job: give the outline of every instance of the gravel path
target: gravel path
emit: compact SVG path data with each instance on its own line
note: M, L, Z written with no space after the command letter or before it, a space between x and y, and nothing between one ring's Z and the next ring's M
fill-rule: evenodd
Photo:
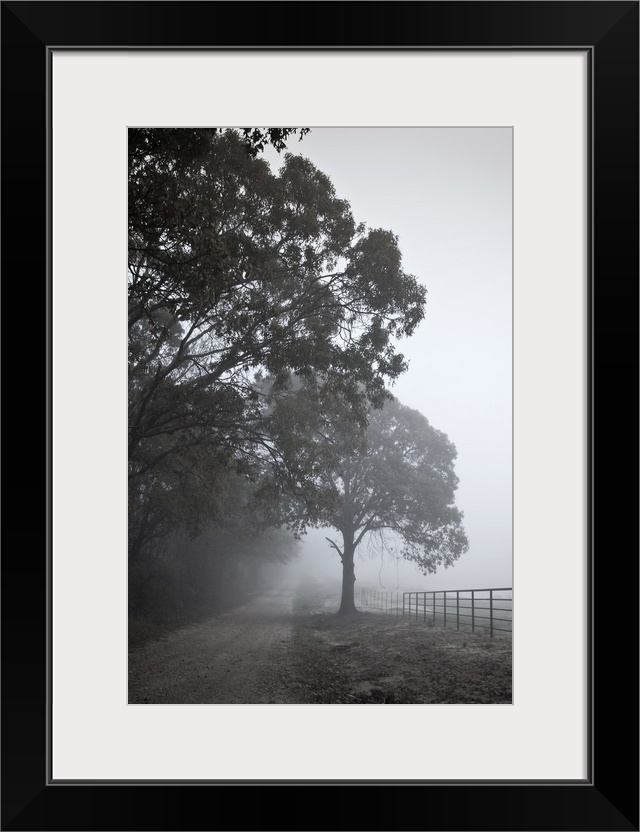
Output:
M371 611L349 618L336 617L335 591L333 595L292 585L260 593L242 606L204 622L190 625L129 652L129 704L510 704L512 700L512 639L505 634L499 637L447 629Z
M292 634L292 619L291 612L295 586L291 585L262 593L240 607L203 623L182 628L165 637L134 650L129 655L129 703L160 704L168 703L181 704L283 703L290 701L284 685L279 685L277 669L283 660L283 654Z

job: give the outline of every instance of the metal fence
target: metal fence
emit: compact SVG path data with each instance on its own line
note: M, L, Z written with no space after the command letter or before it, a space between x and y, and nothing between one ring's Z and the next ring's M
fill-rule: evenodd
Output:
M373 609L377 609L389 614L403 616L403 593L378 590L360 587L360 606L365 606Z
M391 592L364 588L360 588L360 604L367 607L432 625L448 627L455 626L457 630L464 630L488 632L491 637L498 633L512 633L513 602L512 587L504 588L474 589L439 591L405 592Z

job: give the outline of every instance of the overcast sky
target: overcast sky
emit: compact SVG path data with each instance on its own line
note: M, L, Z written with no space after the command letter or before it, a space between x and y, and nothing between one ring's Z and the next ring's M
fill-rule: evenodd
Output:
M462 511L470 548L453 567L423 578L412 563L393 563L389 556L356 560L356 580L392 589L455 589L512 586L512 132L510 128L314 128L302 141L289 141L289 150L307 157L332 180L338 196L350 202L356 222L393 231L399 238L404 270L416 276L428 289L425 319L412 337L398 344L409 361L409 371L390 388L401 402L420 411L434 427L446 433L457 449L456 471L460 480L456 502ZM324 539L325 531L308 535L303 559L327 567L330 574L340 577L341 564ZM276 167L282 160L270 149L265 155Z

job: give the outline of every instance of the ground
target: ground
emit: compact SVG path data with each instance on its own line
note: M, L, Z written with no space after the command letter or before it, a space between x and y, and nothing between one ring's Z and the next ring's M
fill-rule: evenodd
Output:
M336 615L337 601L335 594L314 582L302 586L290 585L257 594L235 610L179 630L131 650L129 657L129 700L130 704L188 703L361 704L506 704L512 702L512 641L510 635L491 636L436 627L379 612L364 611L347 619Z

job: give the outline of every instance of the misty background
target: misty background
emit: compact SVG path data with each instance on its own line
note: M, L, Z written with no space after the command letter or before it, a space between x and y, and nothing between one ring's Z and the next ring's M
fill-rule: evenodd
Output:
M418 410L455 444L458 454L455 469L460 481L455 502L462 511L470 548L450 567L424 577L415 564L396 558L394 552L363 542L356 554L356 586L368 585L393 590L425 590L504 587L512 586L512 129L505 128L349 128L314 128L299 142L296 137L288 142L289 151L305 156L330 177L338 195L350 203L356 222L393 231L398 237L405 271L417 277L428 289L426 316L412 337L398 341L398 348L409 361L409 370L389 389L403 404ZM341 581L341 560L325 539L330 530L312 530L304 537L298 558L286 566L274 568L274 577L307 574ZM275 171L282 163L282 155L268 145L263 154Z
M353 592L364 586L398 591L509 588L512 582L512 133L509 128L306 128L298 135L287 128L254 129L255 148L251 152L235 130L132 128L129 143L129 630L131 643L147 639L157 626L182 623L238 604L248 594L307 576L332 580L344 614L355 612ZM360 418L381 438L381 480L361 481L354 467L346 478L330 453L355 456L353 424ZM402 406L364 415L358 383L387 386ZM439 485L405 477L416 459L426 460ZM332 471L342 481L344 513L335 514ZM299 365L317 375L298 389L291 375ZM328 273L320 291L305 275L318 267ZM371 487L373 496L355 512L355 501ZM369 454L374 471L379 453L371 444ZM348 262L337 267L333 249Z

